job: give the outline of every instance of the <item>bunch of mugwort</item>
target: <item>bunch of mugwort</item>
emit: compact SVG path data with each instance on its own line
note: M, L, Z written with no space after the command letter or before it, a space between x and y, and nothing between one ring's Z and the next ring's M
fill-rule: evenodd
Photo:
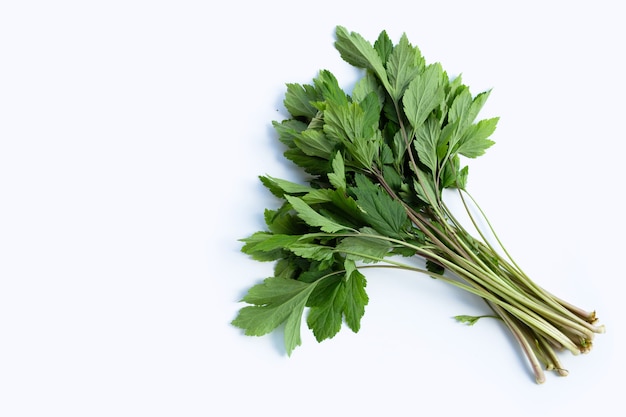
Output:
M362 76L348 95L331 72L322 69L309 85L287 84L284 105L292 117L272 124L286 149L283 156L301 168L307 179L301 183L261 175L261 181L281 202L276 209L265 209L266 229L243 239L242 251L258 261L274 262L274 275L251 287L241 301L249 304L241 308L232 324L257 337L284 325L284 342L288 355L301 343L300 329L306 309L306 322L318 341L334 337L344 324L356 333L368 302L364 272L369 268L382 267L415 271L448 283L482 298L496 317L510 330L529 362L538 383L545 381L544 370L553 370L560 375L567 375L556 353L565 349L576 355L590 350L595 333L602 333L605 327L596 325L596 316L560 299L532 281L505 250L479 205L466 190L468 170L460 158L476 158L494 143L490 139L499 118L476 119L489 95L489 90L473 96L460 77L449 77L439 63L427 64L418 48L410 44L405 34L395 45L384 30L372 45L360 35L337 26L335 47L346 62L360 69ZM456 218L441 197L446 189L459 194L477 236L473 236ZM457 320L472 324L481 317L457 316ZM487 224L487 232L481 231L478 224Z

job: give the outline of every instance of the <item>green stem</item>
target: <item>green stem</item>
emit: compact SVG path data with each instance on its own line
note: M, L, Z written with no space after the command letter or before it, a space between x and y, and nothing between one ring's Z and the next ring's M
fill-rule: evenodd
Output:
M580 353L580 349L561 331L536 313L537 310L563 324L569 329L587 335L585 330L551 312L532 300L521 298L509 288L503 286L497 280L490 279L492 272L478 269L472 262L458 256L451 260L404 241L386 236L361 233L356 233L358 235L375 239L380 239L410 248L423 257L437 262L464 279L469 283L480 286L481 291L446 278L444 280L467 290L502 307L545 335L556 340L574 354ZM383 259L366 254L343 252L378 262L385 262L406 267L406 265L387 259ZM343 236L355 236L351 233Z
M532 327L556 340L574 354L579 354L580 350L572 341L553 325L523 304L516 298L514 293L508 292L492 282L480 277L480 273L476 275L468 269L475 269L472 265L462 258L451 261L421 248L398 239L378 235L360 234L366 237L381 239L409 247L427 259L435 260L464 279L469 283L479 285L482 291L478 291L473 287L459 283L446 277L440 276L444 280L499 305ZM344 253L379 262L384 262L396 265L406 265L392 260L375 257L365 254L344 251ZM460 266L461 263L466 265L467 269ZM534 306L541 309L540 305ZM416 269L422 273L422 269ZM428 272L431 276L436 275Z
M500 316L512 333L514 337L518 342L524 352L530 363L537 383L541 384L545 382L545 375L540 362L531 344L528 339L519 327L515 323L513 319L509 316L508 312L504 311L501 307L494 305L492 307L496 313Z
M498 252L491 246L491 245L474 219L464 197L463 196L463 192L468 195L486 223L493 236L496 240L498 244L505 254L513 266L515 266L520 273L523 273L521 268L515 261L506 248L503 244L488 218L480 206L470 193L465 190L458 189L459 195L467 213L469 217L475 228L480 235L486 245L491 248L494 253Z
M470 193L465 190L459 190L459 194L466 211L472 223L493 255L497 256L503 263L503 264L524 286L526 288L562 314L568 317L584 326L594 333L602 333L605 328L592 326L595 319L595 314L587 312L562 300L557 298L540 287L525 274L521 268L512 257L503 244L488 218L480 206ZM468 195L486 223L501 249L504 251L510 263L505 261L490 244L478 226L463 196L463 192ZM510 268L511 264L516 268Z

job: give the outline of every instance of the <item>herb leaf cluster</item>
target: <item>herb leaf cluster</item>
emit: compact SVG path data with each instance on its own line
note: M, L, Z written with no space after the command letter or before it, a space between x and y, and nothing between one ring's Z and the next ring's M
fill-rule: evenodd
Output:
M476 238L458 222L442 198L444 189L457 190L464 203L475 202L466 190L468 169L461 161L483 155L494 143L491 139L499 118L477 119L491 91L472 94L460 77L450 77L438 63L427 64L419 49L403 35L395 45L384 30L372 45L360 35L337 26L335 48L346 62L363 70L363 75L348 95L331 72L322 69L310 84L287 84L284 104L291 117L272 124L285 148L284 156L309 175L306 185L265 175L260 177L262 184L282 202L278 209L266 209L264 215L267 228L243 239L242 251L258 261L274 262L274 275L249 289L242 301L249 305L242 307L232 324L243 329L246 335L262 336L284 324L285 349L289 355L301 342L301 325L306 312L306 323L318 341L334 337L344 325L357 333L368 302L364 269L375 267L407 269L431 276L481 297L514 335L534 371L537 382L544 382L544 368L566 375L556 352L567 349L574 354L589 351L595 333L603 333L603 326L596 326L596 316L553 296L529 279L503 248L492 247L479 229ZM456 316L460 322L474 324L480 317ZM406 260L417 257L426 261L424 269Z

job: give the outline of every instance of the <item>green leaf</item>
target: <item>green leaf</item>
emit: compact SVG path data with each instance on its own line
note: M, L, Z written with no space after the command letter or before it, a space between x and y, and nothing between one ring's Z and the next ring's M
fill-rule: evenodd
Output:
M289 356L295 348L301 344L300 330L303 312L309 297L317 284L313 283L306 283L295 280L273 277L265 280L261 283L251 288L242 300L253 305L241 308L238 315L232 322L234 326L244 329L246 335L255 336L261 336L271 332L285 322L285 331L284 338L286 350Z
M335 252L334 248L326 246L310 243L292 243L286 248L295 254L304 258L319 261L327 261L331 260Z
M369 300L365 291L366 283L365 277L355 268L353 263L347 262L346 273L344 279L334 278L322 283L311 297L310 304L311 308L307 317L307 324L319 342L333 337L340 331L343 319L352 331L358 332L360 328L360 322Z
M297 148L289 149L284 152L285 158L291 161L306 172L313 175L322 175L326 173L328 163L327 159L322 158L313 156L306 155L302 150Z
M448 82L446 89L446 96L445 101L447 108L451 107L452 103L456 97L462 90L468 87L462 83L462 77L463 76L459 75Z
M480 111L483 107L491 92L491 90L487 90L478 94L473 100L470 109L468 116L472 123L477 117Z
M397 131L393 136L391 145L394 156L394 162L399 165L403 160L406 150L406 141L405 141L401 131Z
M379 137L380 138L377 142L379 149L379 155L377 161L378 165L383 164L389 165L394 163L395 161L394 153L390 146L382 140L382 131Z
M426 269L430 272L434 274L442 275L445 271L445 269L440 265L429 260L427 260L426 263Z
M389 57L393 50L394 46L386 31L382 30L374 44L374 48L380 57L382 62L385 63L388 61Z
M304 123L298 120L288 119L281 122L272 121L272 124L279 136L279 140L284 144L290 148L295 148L294 139L300 136L301 132L307 129L307 124Z
M291 235L300 234L302 231L301 221L297 217L287 210L284 209L285 205L278 210L265 209L264 214L264 219L268 227L269 231L275 234Z
M340 278L334 277L319 286L310 303L310 309L307 318L307 325L312 330L315 337L318 342L334 337L341 329L343 317L343 307L345 303L346 293Z
M331 200L335 208L342 213L344 217L348 217L354 222L361 222L362 212L357 203L352 196L348 195L345 191L341 190L334 190L330 195Z
M346 149L356 163L362 168L367 170L371 168L381 145L382 138L378 130L377 135L373 136L371 140L360 138L351 143L346 143Z
M337 79L329 70L322 70L314 80L315 87L319 91L321 98L326 101L340 106L348 103L348 98L344 90L340 87Z
M439 188L442 189L456 186L458 178L460 167L460 157L456 154L448 158L445 163L442 170L440 171L439 184Z
M467 185L468 171L468 166L464 166L459 172L457 176L457 179L456 188L461 189L465 189Z
M439 136L439 140L437 146L437 156L439 160L443 160L447 158L452 152L450 148L450 143L457 143L456 135L458 135L457 130L457 123L448 123L442 128Z
M313 189L305 195L301 197L303 201L309 205L313 205L322 203L326 203L332 201L332 194L336 191L327 187L322 189Z
M289 258L282 258L275 263L274 270L274 277L278 278L291 279L296 279L300 270L299 266Z
M387 63L387 73L392 88L390 94L394 102L398 102L401 98L410 82L423 70L424 63L420 51L409 43L408 39L404 33L399 42L394 48Z
M416 129L423 123L434 109L440 106L445 94L442 82L443 73L440 63L428 65L423 72L411 81L403 97L404 111L412 127Z
M362 129L361 125L355 127L357 120L362 123L362 111L357 103L349 104L345 106L340 106L328 103L324 111L324 124L323 129L325 134L330 138L339 142L344 143L354 140L355 134L355 129Z
M420 125L416 130L416 136L413 143L418 155L420 161L429 168L432 173L436 174L439 162L437 155L437 146L441 132L438 121L433 117L429 117L426 122Z
M346 182L344 161L342 155L338 151L332 161L332 170L334 171L328 174L328 178L330 182L336 189L341 190L346 190Z
M336 251L345 253L347 258L356 261L362 261L368 263L375 263L385 258L390 252L392 248L392 244L387 240L369 236L354 236L343 238L336 248ZM373 233L374 237L379 233Z
M283 257L284 255L284 249L282 246L276 247L272 250L268 249L264 250L260 250L256 249L257 245L274 236L272 233L264 232L257 232L246 238L239 240L244 243L241 249L242 252L250 256L255 260L262 262L267 262L274 261Z
M422 171L420 171L418 175L420 176L420 180L418 182L417 178L414 182L414 188L417 195L422 201L430 205L431 207L436 208L438 207L438 200L436 190L431 178Z
M474 325L479 319L489 317L498 319L498 317L493 315L470 316L468 316L470 315L458 315L453 317L458 321L458 322L466 324L470 326Z
M395 168L390 165L384 165L382 170L384 179L390 187L392 189L397 192L402 186L404 179L404 177L400 174L398 172Z
M289 83L287 86L287 91L283 102L286 108L293 117L298 117L303 116L309 118L315 117L317 110L311 103L320 99L314 87L310 85L302 85L293 83Z
M472 105L472 97L469 89L463 88L455 98L448 113L448 117L449 123L456 123L458 131L461 132L474 120L470 112L470 109Z
M269 252L280 249L283 249L299 241L300 236L296 235L289 235L275 234L264 232L257 232L247 238L242 239L240 240L246 244L242 247L242 252L249 254L253 254L257 252Z
M328 103L324 115L325 124L324 131L331 137L341 141L347 141L354 142L360 139L368 139L372 137L377 129L380 113L380 109L378 99L376 95L371 93L360 103L353 102L342 105L336 105L333 103Z
M495 143L492 140L486 139L495 131L499 118L495 116L495 118L486 119L482 120L477 123L470 126L465 133L459 142L458 153L469 158L474 158L483 155L487 149Z
M348 227L337 223L323 216L312 208L301 199L296 197L286 195L285 197L297 213L300 218L306 222L309 226L320 227L322 231L329 233L333 233L344 230L349 229Z
M369 299L365 290L366 284L366 280L365 276L355 269L346 274L347 279L343 281L344 283L346 293L346 297L343 308L344 318L347 325L354 332L358 332L360 329L360 322L365 312L365 307L368 303Z
M458 151L458 147L471 136L476 135L476 130L486 128L486 126L479 127L472 124L489 96L490 91L482 92L472 99L471 94L466 86L462 86L459 91L452 104L449 114L449 123L456 123L455 133L450 137L449 148L453 153ZM477 142L481 144L475 143L469 147L481 147L488 144L477 138ZM492 133L490 133L481 138L484 139ZM495 130L495 123L493 127Z
M307 172L315 175L324 172L326 168L326 161L316 156L310 156L303 152L297 145L298 142L303 148L302 141L307 139L307 137L302 137L303 132L307 131L307 125L301 121L292 119L288 119L281 122L274 121L273 125L279 136L279 140L289 148L283 153L287 159L293 162Z
M380 56L373 46L359 34L354 32L348 32L343 26L337 26L336 31L336 37L335 48L339 51L341 56L346 62L359 68L364 68L373 71L378 77L386 90L390 91L391 89L383 63Z
M353 89L352 94L353 101L360 103L369 95L373 92L378 98L379 102L379 106L381 109L385 101L385 94L384 90L379 83L375 76L372 73L368 72L361 79L357 81Z
M328 159L334 150L338 142L326 136L323 131L314 129L307 129L298 136L293 139L293 143L307 155Z
M402 204L398 201L394 200L382 189L361 174L355 176L356 186L351 188L351 192L356 196L357 203L363 213L364 219L376 230L381 234L396 238L400 238L405 235L407 227L409 223L407 214Z
M382 139L382 134L377 128L380 115L380 108L378 98L374 93L370 93L361 103L354 102L339 106L328 102L324 115L325 124L324 131L329 137L342 142L351 156L364 168L369 169L374 158L378 153Z
M313 189L310 186L296 183L290 181L269 176L259 176L261 181L275 196L281 197L285 194L304 194L309 192Z

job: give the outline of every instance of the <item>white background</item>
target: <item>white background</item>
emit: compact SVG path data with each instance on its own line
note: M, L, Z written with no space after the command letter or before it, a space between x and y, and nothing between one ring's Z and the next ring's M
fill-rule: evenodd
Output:
M624 370L621 283L624 279L624 79L624 15L618 2L356 1L128 1L4 1L0 6L0 416L224 416L455 415L516 416L585 415L621 406L618 390ZM358 335L345 329L334 339L318 344L303 325L303 344L287 359L280 334L255 339L229 325L241 304L237 302L248 288L271 274L271 265L254 262L239 252L239 239L263 228L262 210L277 205L256 179L260 173L297 180L298 175L283 158L270 122L286 116L281 104L286 82L308 83L320 69L330 69L348 88L358 75L341 59L332 44L335 25L343 25L373 41L384 28L395 42L404 31L430 62L439 61L451 75L461 74L474 93L494 88L481 116L501 116L494 145L485 156L470 162L469 188L484 208L512 254L535 280L555 293L598 314L607 329L588 356L561 356L571 375L563 379L549 373L546 384L536 386L516 345L497 322L486 320L470 328L456 323L451 316L484 312L483 304L443 283L415 274L367 272L370 301Z

